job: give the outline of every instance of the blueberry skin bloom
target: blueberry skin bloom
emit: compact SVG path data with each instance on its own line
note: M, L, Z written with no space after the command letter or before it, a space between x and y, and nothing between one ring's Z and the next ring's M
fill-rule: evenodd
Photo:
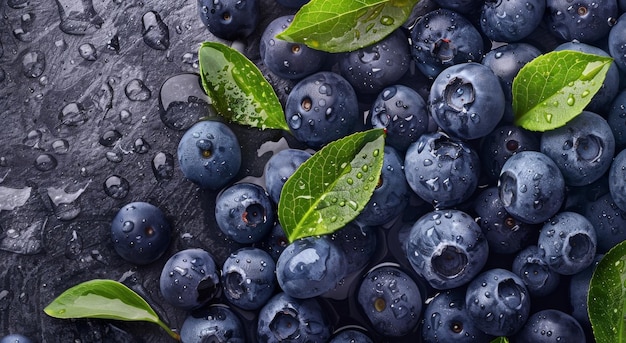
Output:
M363 332L356 329L345 329L335 334L328 343L373 343L373 341L368 335Z
M260 55L263 62L272 72L280 77L288 79L298 79L304 77L320 70L326 59L327 54L320 50L315 50L303 44L294 43L275 38L276 36L286 30L293 20L293 15L285 15L277 18L271 21L265 29L261 37L260 44Z
M326 315L316 298L306 299L300 299L291 297L285 293L281 292L272 297L259 312L258 317L257 336L258 342L271 343L289 342L292 343L321 343L325 342L330 338L331 334L330 324Z
M504 94L498 78L489 67L476 63L461 63L447 68L438 75L434 81L429 94L428 107L434 121L449 135L468 140L485 136L493 130L503 117L505 106Z
M453 288L436 294L430 301L425 309L422 321L422 338L424 343L435 343L456 342L461 343L490 342L493 338L480 330L475 326L471 318L467 314L465 302L465 290L462 288Z
M187 130L180 140L177 151L179 164L184 176L202 188L216 190L221 188L234 178L241 166L241 149L237 138L232 130L226 124L216 121L200 121Z
M560 279L560 275L554 271L549 267L545 257L536 245L531 245L519 252L514 259L511 270L521 278L532 296L544 296L549 294L556 290L559 284Z
M506 269L494 268L480 274L468 284L465 299L466 308L469 316L476 326L485 333L495 336L511 336L520 330L528 319L530 310L530 296L522 280L514 273Z
M448 136L444 132L425 133L415 142L409 146L405 156L405 176L410 187L420 198L432 204L436 208L445 208L457 205L468 199L475 190L477 186L480 173L480 160L474 149L465 142Z
M568 314L559 310L553 309L547 309L534 313L529 317L527 322L524 326L515 336L513 341L517 343L549 343L556 342L586 343L585 333L581 325L575 318Z
M202 342L246 343L244 325L234 312L225 306L215 305L190 313L184 321L180 331L181 341L185 343Z
M609 172L609 190L612 198L614 202L622 211L626 211L626 150L622 150L615 157L610 167Z
M291 132L297 140L306 144L310 147L316 149L330 142L343 137L352 132L360 117L356 93L348 81L340 75L332 72L322 71L311 75L299 81L288 95L285 106L285 117Z
M538 245L540 252L545 258L550 268L558 273L565 275L572 275L577 273L588 267L592 263L595 256L597 243L596 232L591 222L582 215L574 212L560 212L544 225L540 233L538 241Z
M402 29L397 29L381 41L366 47L347 53L341 54L338 59L338 65L340 74L347 79L359 95L375 94L379 93L384 87L391 85L397 81L405 74L409 67L411 60L410 47L406 35Z
M207 252L201 249L187 249L178 252L169 258L162 270L160 277L160 290L166 302L174 306L186 310L196 309L202 306L215 297L221 291L219 276L215 262L212 256Z
M292 175L299 166L311 156L311 154L303 150L295 149L285 149L273 155L267 162L264 168L265 182L267 191L274 203L278 204L280 199L280 195L283 187L288 178Z
M621 210L616 204L612 198L611 194L607 193L596 200L584 203L583 214L590 221L596 230L597 244L597 253L606 253L613 247L626 239L626 211Z
M236 0L198 0L198 12L203 23L208 29L213 34L221 39L230 40L242 39L247 37L255 30L260 18L259 3L257 0L248 0L244 1Z
M544 154L533 151L523 151L513 155L503 165L498 183L499 194L505 208L512 216L521 221L532 224L542 223L557 213L563 204L565 196L565 184L562 174L554 161Z
M486 263L489 253L488 244L480 228L471 216L459 210L437 210L426 214L416 221L410 230L409 237L406 243L407 257L413 269L429 283L434 289L450 289L466 284L478 274Z
M411 36L413 44L411 52L418 68L424 75L430 78L434 78L444 69L455 64L464 63L469 61L480 62L485 51L485 45L482 37L478 30L463 16L453 11L445 9L439 9L428 13L419 19L416 24L411 30Z
M246 247L233 252L225 261L222 268L222 283L226 299L232 304L240 308L248 310L255 310L261 308L273 294L276 285L275 278L275 263L271 256L266 252L258 248Z
M489 0L484 3L480 16L480 25L482 30L489 39L500 42L512 42L520 40L531 34L541 23L545 9L545 0L516 1L514 0Z
M280 288L288 295L295 298L310 298L321 295L335 288L340 280L346 275L345 254L326 236L319 237L308 237L296 240L286 247L278 259L276 266L276 275Z
M416 141L421 135L427 131L429 122L429 116L425 101L414 89L401 85L395 85L384 88L379 94L372 105L370 113L370 120L373 128L383 128L387 131L385 143L401 152L405 152L410 144Z
M144 202L134 202L126 205L119 210L111 223L111 231L113 246L118 254L125 260L134 264L143 265L156 261L168 248L171 238L171 227L163 212L157 207L151 204Z
M594 112L584 111L563 126L556 129L544 132L541 139L540 151L555 161L560 161L557 165L562 173L567 185L576 186L588 185L600 178L609 170L615 151L615 140L611 129L604 118Z
M417 284L402 270L393 266L382 266L369 272L362 281L357 292L357 300L361 308L376 331L384 336L398 337L408 335L419 323L423 300Z
M230 238L239 243L252 243L260 241L270 232L274 225L275 217L275 210L269 196L261 186L255 184L243 182L232 185L219 194L216 199L215 212L216 221L220 230Z

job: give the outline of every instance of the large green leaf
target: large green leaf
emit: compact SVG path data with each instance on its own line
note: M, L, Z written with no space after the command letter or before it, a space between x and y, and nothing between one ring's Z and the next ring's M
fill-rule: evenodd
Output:
M328 144L303 163L287 181L282 190L278 208L279 220L290 241L303 237L327 234L338 230L360 213L369 200L379 180L383 163L384 147L384 129L374 129L348 136Z
M533 131L544 131L554 129L564 125L582 111L601 87L612 60L611 58L568 50L550 52L538 57L524 66L513 81L513 106L516 124Z
M589 316L592 326L595 339L597 343L617 343L626 342L626 240L612 248L600 261L592 276L588 297L588 308Z
M199 49L198 53L200 74L204 88L219 114L231 121L241 124L263 129L271 128L289 131L284 115L282 107L272 87L264 77L259 69L246 57L236 50L218 42L204 42Z
M171 330L158 316L146 301L136 293L121 283L112 280L96 279L81 283L65 291L55 299L44 309L45 313L52 317L64 319L73 318L95 318L128 321L145 321L154 323L162 327L173 338L179 340L179 335Z
M411 13L413 7L420 0L352 0L348 1L326 0L312 0L300 9L296 14L291 25L283 32L279 34L278 38L305 44L312 48L329 52L340 52L353 51L380 41L404 23Z

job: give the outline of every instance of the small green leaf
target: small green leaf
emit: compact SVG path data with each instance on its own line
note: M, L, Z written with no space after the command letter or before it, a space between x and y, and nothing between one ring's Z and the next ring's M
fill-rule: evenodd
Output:
M600 261L591 278L588 296L588 311L594 334L597 343L607 343L626 342L626 240L612 248Z
M304 44L312 48L329 52L340 52L353 51L375 43L381 40L403 24L411 13L413 7L420 0L354 0L348 1L326 0L311 0L300 9L296 14L291 25L276 37L285 40Z
M287 181L282 190L278 208L279 220L290 241L307 236L321 235L334 232L356 217L368 202L379 181L383 162L384 148L384 129L374 129L369 131L359 132L328 144L303 163Z
M75 318L90 318L109 319L127 321L145 321L154 323L160 326L173 338L179 340L179 335L171 330L158 316L146 301L136 293L121 283L112 280L96 279L81 283L65 291L49 304L43 311L49 316L62 319Z
M237 123L263 129L271 128L289 131L281 105L272 87L263 76L260 70L246 57L236 50L218 42L203 42L198 53L200 74L203 87L219 114L227 119Z
M498 337L494 339L489 343L509 343L509 341L507 337Z
M568 50L550 52L540 56L525 65L514 79L512 88L513 94L513 106L516 124L529 130L538 131L545 131L561 127L580 113L586 106L601 87L612 60L611 58Z

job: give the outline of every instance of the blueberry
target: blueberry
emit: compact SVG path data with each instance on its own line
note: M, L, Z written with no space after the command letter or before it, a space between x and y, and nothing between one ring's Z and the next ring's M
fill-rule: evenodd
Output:
M32 343L33 341L29 338L21 334L10 334L0 338L0 343Z
M477 328L467 313L465 303L465 288L455 288L438 293L428 302L423 315L422 324L422 338L424 343L437 343L456 342L460 343L489 342L494 338L486 334Z
M216 190L221 188L234 178L241 166L241 149L237 138L231 129L223 123L216 121L200 121L187 130L181 139L177 151L179 164L184 176L202 188Z
M489 250L488 244L480 228L471 216L459 210L437 210L426 214L416 221L411 229L406 245L407 257L413 269L429 283L434 289L451 289L467 283L479 273L487 261Z
M505 209L515 218L524 222L532 224L540 224L557 213L563 204L565 196L565 184L562 174L554 161L544 154L533 151L522 151L511 156L503 165L498 183L499 193Z
M219 275L215 262L212 256L204 250L195 248L183 250L171 256L164 266L160 276L160 290L166 302L176 307L186 310L196 309L202 306L211 300L219 294L221 290Z
M257 242L264 238L274 227L275 213L274 206L268 195L262 187L253 183L242 182L233 185L223 190L216 199L215 210L215 216L219 229L230 238L239 243L252 243Z
M434 78L444 69L455 64L472 61L480 62L485 51L485 45L480 33L465 17L453 11L445 9L439 9L427 13L419 19L411 30L412 48L411 52L418 68L423 74L430 78Z
M240 308L248 310L254 310L258 309L264 305L274 293L276 283L275 278L275 263L271 256L266 252L258 248L246 247L233 252L225 261L222 268L222 277L221 279L226 299L232 304Z
M621 72L626 72L626 14L622 14L618 19L614 26L610 30L608 38L609 53L614 60L615 64L623 71Z
M410 145L405 156L405 173L408 184L411 188L420 198L438 208L445 208L457 205L468 199L475 190L477 186L480 173L480 163L478 155L472 147L463 141L450 137L443 132L425 133L415 142Z
M247 341L244 332L244 326L242 322L232 310L225 306L215 305L190 313L186 318L180 330L181 342L186 343L203 342L226 343L243 343Z
M468 140L483 137L492 131L503 117L505 106L505 98L499 79L487 66L477 63L459 63L445 69L436 77L431 88L428 103L429 110L435 122L449 135Z
M304 150L294 149L285 149L273 155L267 162L264 168L264 172L266 187L271 199L278 205L282 188L287 180L304 161L305 161L312 155Z
M350 52L341 54L338 58L338 66L340 74L349 81L357 93L362 95L369 94L377 94L385 87L393 84L401 78L408 70L411 59L410 48L407 36L402 29L397 29L382 40L369 46Z
M478 194L475 198L473 207L479 219L478 222L489 245L489 251L494 253L511 254L519 251L530 244L532 240L536 239L535 233L539 230L533 225L517 220L508 214L501 201L497 187L493 186L485 189Z
M428 130L429 116L425 101L414 89L401 85L393 85L382 90L372 104L370 114L370 120L373 127L386 129L386 144L402 152L406 151L409 145L414 142L424 133Z
M616 148L616 152L620 151L626 147L626 89L619 92L613 100L607 114L606 118L609 125L610 126L614 136Z
M296 298L309 298L321 295L335 288L340 280L345 276L346 268L344 253L326 236L308 237L296 240L287 246L278 259L276 266L276 274L278 283L283 291L290 296Z
M545 9L545 0L517 1L487 0L482 7L480 18L480 25L482 30L489 39L500 42L511 42L518 41L529 35L538 27L542 20Z
M513 123L514 117L512 106L512 87L513 81L522 67L540 55L541 51L531 44L523 43L510 43L495 48L486 53L481 62L484 65L488 66L500 80L505 97L505 110L503 118L503 123Z
M372 343L374 342L367 334L362 331L356 329L352 329L348 328L340 331L334 335L327 343Z
M398 267L392 266L381 266L367 273L359 286L357 293L358 303L369 321L377 332L386 336L397 337L404 336L412 332L419 323L423 300L419 289L414 280Z
M606 111L619 91L620 77L619 69L616 63L612 62L609 67L601 87L595 95L592 98L589 104L584 109L601 114ZM592 45L583 43L576 41L567 42L555 47L554 51L570 50L607 57L612 57L604 50Z
M471 14L475 12L477 8L481 7L484 1L485 0L434 0L434 2L443 8L455 11L456 12L466 14Z
M306 299L293 298L286 294L281 292L272 297L260 311L258 315L257 337L259 342L274 343L284 342L299 343L322 343L327 341L331 335L331 329L328 317L324 311L316 298Z
M279 257L282 252L288 245L289 241L282 227L279 223L276 223L274 227L266 237L258 243L258 246L270 254L274 261L277 261Z
M354 220L363 225L369 225L373 226L387 224L403 212L408 202L408 197L410 190L404 172L404 158L400 156L396 150L389 146L385 146L384 151L383 165L379 181L370 199L363 209Z
M345 275L348 275L365 267L373 257L377 250L377 245L378 241L377 234L377 228L370 226L360 226L353 222L350 222L340 229L330 235L330 239L345 256L342 263L346 265Z
M227 40L233 40L245 38L252 34L256 28L260 18L259 3L257 0L248 0L244 1L236 0L198 0L198 12L203 23L213 35L219 38Z
M477 328L490 335L497 336L506 336L513 335L521 329L529 317L530 307L530 298L527 290L522 280L514 273L506 269L496 268L481 273L468 284L465 299L466 308L469 316Z
M352 132L360 117L356 93L348 81L340 75L332 72L321 71L299 81L293 88L289 94L285 106L285 117L291 132L295 138L313 148L319 148L327 143L343 137Z
M483 138L482 142L479 149L482 169L487 176L492 180L497 180L500 174L502 167L508 158L514 154L521 151L539 151L540 147L539 140L535 134L518 126L512 125L505 125L497 128Z
M594 261L592 264L580 272L573 275L570 280L569 287L569 297L571 308L571 314L583 327L591 329L591 325L588 313L588 293L591 279L597 265L604 255L599 254L595 256Z
M622 211L626 211L626 150L621 150L615 157L610 167L608 176L609 180L609 191L614 202Z
M593 261L596 251L597 241L596 232L591 222L582 215L574 212L560 212L545 223L540 233L538 241L538 245L540 252L544 257L551 269L563 275L572 275L581 271L590 265Z
M556 290L559 284L561 278L559 274L554 271L549 267L545 257L536 245L531 245L519 252L514 259L511 270L520 277L526 286L531 296L545 296Z
M132 263L142 265L148 264L155 261L164 254L168 247L171 239L171 227L163 212L157 207L151 204L144 202L134 202L126 205L121 208L111 222L111 231L113 246L117 253L125 260Z
M549 30L557 37L566 41L576 40L586 43L593 42L607 35L611 28L612 23L619 13L618 5L616 0L606 0L600 5L594 0L546 0L546 23Z
M327 54L320 50L315 50L303 44L289 42L275 37L286 30L293 20L293 15L287 15L278 17L271 21L265 29L261 37L260 44L260 54L262 62L275 74L282 78L291 79L298 79L304 77L320 70L325 62Z
M597 245L597 253L606 253L613 247L626 239L626 211L621 210L615 203L610 194L605 194L596 200L585 203L582 213L592 224L596 231Z
M521 330L513 337L513 341L517 343L546 343L557 342L586 343L585 333L577 320L568 314L556 309L546 309L535 313L530 316L527 322Z

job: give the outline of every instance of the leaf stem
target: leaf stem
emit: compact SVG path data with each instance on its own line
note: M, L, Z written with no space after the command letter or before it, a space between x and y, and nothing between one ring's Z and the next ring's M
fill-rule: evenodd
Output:
M159 320L155 323L157 324L167 332L174 340L179 341L181 340L180 336L181 335L176 332L175 332L171 329L163 322L160 320Z

